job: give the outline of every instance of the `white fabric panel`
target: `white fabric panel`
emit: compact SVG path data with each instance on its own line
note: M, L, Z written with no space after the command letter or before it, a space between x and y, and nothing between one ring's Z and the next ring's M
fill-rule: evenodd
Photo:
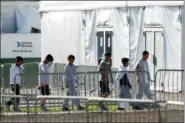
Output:
M84 48L84 47L80 46L82 25L82 14L80 11L76 12L75 11L73 12L65 12L43 13L42 20L41 18L42 24L42 60L44 60L45 56L49 53L53 55L54 57L54 62L61 63L66 63L67 61L67 57L70 53L71 54L75 55L76 59L75 63L78 64L80 63L80 56L79 49Z
M164 69L181 69L181 30L181 25L179 21L178 22L179 8L177 7L148 7L145 9L144 24L148 25L149 24L161 24L164 29L164 41L165 45L164 46L165 60Z
M141 57L142 51L144 47L144 43L142 39L143 35L142 32L143 34L143 18L144 14L142 6L141 8L130 8L130 43L129 47L130 57L129 66L130 70L135 70L137 64Z
M96 26L101 26L108 25L113 26L113 33L114 31L113 37L112 56L112 60L113 66L120 66L121 64L121 58L124 57L129 57L129 35L128 31L127 14L127 10L125 9L102 9L98 10L88 11L86 13L86 56L86 64L95 65L97 65L97 45L95 41L96 41Z
M94 10L92 11L86 11L85 18L86 22L86 26L85 31L86 31L85 36L85 63L91 65L96 65L97 58L96 57L96 49L95 51L96 47L96 25L95 27L96 23L96 11Z
M112 45L113 43L112 52L112 58L113 58L112 62L114 67L118 67L122 65L121 61L121 57L122 58L124 57L129 58L129 28L127 16L127 9L123 8L124 9L114 9L113 13L112 14L112 18L113 34L113 38Z
M135 69L135 65L136 66L138 61L141 57L142 50L144 50L144 43L142 37L143 37L143 33L144 25L161 25L164 29L163 38L164 36L164 45L162 54L164 55L163 62L164 60L164 66L160 69L181 69L181 26L179 18L178 20L179 12L180 12L178 7L146 7L142 18L142 9L136 8L131 8L130 10L131 16L130 14L131 19L130 26L130 60L130 69ZM160 86L160 82L163 82L164 86L163 88L165 91L176 92L181 91L181 76L171 72L171 75L165 75L165 77L158 81L158 86ZM173 79L177 79L178 77L178 81L175 82L175 85ZM159 46L155 48L158 50Z
M102 9L98 10L88 11L86 13L86 57L86 64L95 65L97 65L97 53L96 34L96 30L97 26L103 26L108 25L113 26L113 30L114 34L113 35L113 39L112 44L113 42L112 49L112 60L113 66L120 66L121 64L121 58L124 57L129 57L129 38L127 18L127 10L125 9Z
M37 29L38 29L42 28L40 26L40 15L36 8L35 8L31 6L25 6L23 7L17 7L16 10L17 27L17 33L29 33L31 32L31 28L33 27Z

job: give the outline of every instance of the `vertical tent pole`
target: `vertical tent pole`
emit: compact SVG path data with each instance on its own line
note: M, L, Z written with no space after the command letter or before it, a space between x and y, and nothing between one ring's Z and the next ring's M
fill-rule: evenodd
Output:
M183 33L182 40L182 51L184 52L180 53L183 55L181 55L182 59L182 67L184 71L185 69L185 64L184 66L185 60L185 55L184 57L185 49L185 40L184 35L185 37L185 30L184 32L185 26L184 21L185 23L184 18L185 8L184 3L182 9L184 6L184 8L181 14L182 14L182 28L183 26L182 31L183 32L182 35ZM184 84L185 80L184 82L185 78L185 72L183 72L183 84L182 85L184 86L183 93L185 89L185 82ZM185 123L185 105L184 107L184 123ZM184 100L185 98L185 93L184 95ZM184 102L185 104L185 99ZM184 1L185 3L185 0Z
M182 46L181 44L182 48L181 46L182 50L180 51L182 51L181 55L182 59L182 64L181 62L182 68L184 71L185 69L185 64L184 66L185 60L185 55L184 57L185 49L185 33L184 28L185 30L185 26L184 21L185 23L184 19L185 7L183 3L183 6L181 10L182 10L184 11L181 11L182 21L182 27L183 27L181 31L182 31L181 35L182 34L181 38L182 38L181 42L182 40ZM182 90L184 93L185 89L185 72L183 72L183 81L182 79L183 83L181 86L183 86L183 90ZM185 105L184 107L184 123L185 123ZM184 100L185 98L185 93L184 95ZM185 104L185 99L184 102ZM185 3L185 0L184 1ZM183 8L184 6L184 9Z

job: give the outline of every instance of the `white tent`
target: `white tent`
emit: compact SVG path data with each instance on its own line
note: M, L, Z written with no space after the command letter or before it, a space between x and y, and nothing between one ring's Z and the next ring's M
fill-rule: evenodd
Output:
M76 57L76 64L80 64L97 65L102 53L109 51L112 53L112 63L114 67L121 66L120 58L124 57L130 57L130 69L134 70L141 56L142 50L149 50L151 57L148 62L151 70L152 75L159 69L179 69L183 68L181 63L182 23L182 7L185 3L182 1L51 1L42 1L40 4L42 39L42 60L46 54L51 53L55 58L55 62L66 62L68 54L74 54ZM174 91L181 91L181 82L179 85ZM166 91L173 91L170 89Z
M40 30L40 15L38 11L39 6L39 2L35 1L2 1L1 4L1 17L2 33L31 33L32 28L34 28L38 30Z

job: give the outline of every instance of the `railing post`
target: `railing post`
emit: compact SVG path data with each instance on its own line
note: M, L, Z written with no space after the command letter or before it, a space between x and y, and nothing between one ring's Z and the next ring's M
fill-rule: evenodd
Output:
M84 92L85 90L84 95L87 96L86 87L86 76L88 73L89 72L85 73L84 78Z
M165 109L165 115L164 122L167 122L168 117L167 114L168 116L167 112L168 108L168 104L166 102Z
M30 122L30 117L29 104L29 98L26 98L27 106L27 112L28 118L28 122Z
M89 100L87 99L85 103L86 107L85 105L86 109L86 115L87 121L85 122L89 123L89 115L88 108L88 104Z
M158 70L155 74L154 79L154 100L157 101L156 96L157 90L156 89L157 83L156 85L157 81L157 76Z
M35 123L37 123L37 98L36 96L35 103Z

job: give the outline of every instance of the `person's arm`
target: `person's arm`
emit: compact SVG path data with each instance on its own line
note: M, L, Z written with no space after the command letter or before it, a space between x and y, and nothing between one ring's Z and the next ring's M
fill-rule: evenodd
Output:
M13 85L14 82L14 79L13 68L11 66L10 71L10 81Z
M78 81L77 71L79 67L80 66L75 66L74 71L74 76L76 84L77 87Z
M41 70L45 73L47 73L49 69L52 64L53 63L49 63L45 65L43 63L41 66Z
M113 77L112 70L110 70L110 75L111 83L114 83Z
M100 74L104 74L105 72L106 67L105 63L101 63L99 67L99 70Z
M139 66L140 68L139 62L136 68L136 75L138 79L137 81L138 83L140 79L139 74Z
M147 72L149 81L153 81L151 79L149 68Z
M136 67L136 74L138 78L139 76L139 63Z
M67 65L64 69L65 74L64 77L64 82L67 87L68 83L68 69Z

